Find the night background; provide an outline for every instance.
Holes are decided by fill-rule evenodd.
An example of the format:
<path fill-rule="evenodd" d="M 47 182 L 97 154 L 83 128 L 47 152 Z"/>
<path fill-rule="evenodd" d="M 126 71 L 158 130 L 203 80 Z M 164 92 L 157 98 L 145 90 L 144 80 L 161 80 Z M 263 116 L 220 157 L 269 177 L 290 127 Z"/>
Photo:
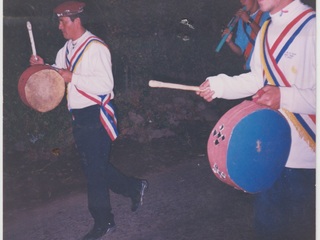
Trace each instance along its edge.
<path fill-rule="evenodd" d="M 148 83 L 151 79 L 174 83 L 199 86 L 208 76 L 225 73 L 233 76 L 242 72 L 242 58 L 234 55 L 226 45 L 218 54 L 214 50 L 220 40 L 221 32 L 241 5 L 239 0 L 116 0 L 83 0 L 87 5 L 85 9 L 90 17 L 86 28 L 105 41 L 111 51 L 115 84 L 115 99 L 120 135 L 113 145 L 112 162 L 125 173 L 138 176 L 149 175 L 175 166 L 195 156 L 206 154 L 207 142 L 210 131 L 222 114 L 243 100 L 217 100 L 207 103 L 193 92 L 177 90 L 149 88 Z M 31 21 L 37 54 L 44 58 L 46 63 L 53 64 L 57 51 L 64 45 L 65 40 L 58 29 L 58 23 L 52 11 L 62 1 L 48 0 L 4 0 L 3 5 L 3 182 L 3 194 L 4 222 L 11 211 L 30 208 L 53 200 L 74 191 L 85 191 L 84 179 L 72 137 L 70 116 L 64 98 L 57 108 L 47 113 L 37 112 L 23 104 L 19 96 L 17 85 L 20 75 L 29 67 L 29 58 L 32 54 L 26 22 Z M 303 1 L 315 8 L 315 0 Z M 191 25 L 183 24 L 184 18 Z"/>

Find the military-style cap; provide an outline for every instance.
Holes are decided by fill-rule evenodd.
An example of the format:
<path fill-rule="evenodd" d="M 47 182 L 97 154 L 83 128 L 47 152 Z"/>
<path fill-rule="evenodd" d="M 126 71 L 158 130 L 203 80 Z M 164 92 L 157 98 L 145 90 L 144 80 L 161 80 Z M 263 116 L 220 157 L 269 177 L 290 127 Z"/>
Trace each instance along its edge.
<path fill-rule="evenodd" d="M 85 5 L 85 3 L 76 1 L 68 1 L 61 4 L 54 9 L 54 13 L 59 17 L 63 17 L 70 16 L 83 12 Z"/>

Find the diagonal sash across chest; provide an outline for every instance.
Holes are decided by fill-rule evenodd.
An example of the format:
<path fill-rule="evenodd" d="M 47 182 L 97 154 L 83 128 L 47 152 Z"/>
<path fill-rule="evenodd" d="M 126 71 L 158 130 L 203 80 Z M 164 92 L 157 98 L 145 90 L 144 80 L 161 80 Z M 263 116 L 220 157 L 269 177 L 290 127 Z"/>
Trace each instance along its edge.
<path fill-rule="evenodd" d="M 271 22 L 271 20 L 266 21 L 261 30 L 261 59 L 263 67 L 265 80 L 265 84 L 290 87 L 291 86 L 289 82 L 286 78 L 279 66 L 278 63 L 290 45 L 303 28 L 311 19 L 315 17 L 315 13 L 312 9 L 308 9 L 295 18 L 283 31 L 276 40 L 271 48 L 268 41 L 268 28 Z M 316 123 L 316 115 L 303 115 L 291 112 L 285 109 L 282 109 L 293 124 L 297 130 L 301 138 L 305 140 L 311 148 L 315 151 L 315 147 L 316 137 L 315 133 Z M 284 42 L 286 36 L 288 40 Z"/>
<path fill-rule="evenodd" d="M 117 121 L 113 106 L 111 102 L 110 103 L 111 98 L 111 94 L 101 95 L 96 95 L 87 93 L 81 90 L 76 87 L 77 91 L 85 97 L 89 99 L 100 106 L 100 120 L 111 139 L 113 142 L 117 138 L 118 134 L 117 127 Z M 76 49 L 70 58 L 68 57 L 69 53 L 68 46 L 66 49 L 66 57 L 65 55 L 67 69 L 74 72 L 81 61 L 83 55 L 90 45 L 91 43 L 96 42 L 102 44 L 106 47 L 108 46 L 100 39 L 95 36 L 90 36 Z"/>
<path fill-rule="evenodd" d="M 68 57 L 69 53 L 69 50 L 67 46 L 66 51 L 66 63 L 67 69 L 73 72 L 74 72 L 76 67 L 81 60 L 82 57 L 85 51 L 91 43 L 96 42 L 100 43 L 106 46 L 107 47 L 103 41 L 97 37 L 95 36 L 90 36 L 76 49 L 70 58 Z"/>

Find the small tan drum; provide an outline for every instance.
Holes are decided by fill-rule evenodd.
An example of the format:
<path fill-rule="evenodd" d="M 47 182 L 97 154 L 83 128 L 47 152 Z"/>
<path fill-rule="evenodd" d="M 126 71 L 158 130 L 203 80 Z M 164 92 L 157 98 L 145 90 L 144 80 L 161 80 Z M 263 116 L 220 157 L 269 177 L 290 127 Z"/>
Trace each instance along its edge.
<path fill-rule="evenodd" d="M 28 106 L 39 112 L 47 112 L 52 110 L 57 107 L 63 98 L 65 91 L 65 83 L 61 75 L 52 67 L 48 65 L 33 65 L 28 68 L 24 71 L 20 77 L 18 84 L 18 89 L 21 100 Z"/>

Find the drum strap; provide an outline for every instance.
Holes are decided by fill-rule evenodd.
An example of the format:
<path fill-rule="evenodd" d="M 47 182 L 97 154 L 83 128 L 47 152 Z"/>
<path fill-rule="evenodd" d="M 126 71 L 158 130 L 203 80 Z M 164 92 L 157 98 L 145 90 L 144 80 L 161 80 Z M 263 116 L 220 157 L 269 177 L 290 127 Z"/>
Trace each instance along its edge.
<path fill-rule="evenodd" d="M 271 22 L 271 19 L 265 22 L 261 29 L 261 59 L 264 72 L 265 85 L 270 84 L 270 85 L 292 87 L 279 67 L 278 63 L 283 55 L 295 38 L 300 32 L 303 28 L 311 19 L 315 17 L 313 9 L 308 9 L 295 18 L 283 31 L 275 42 L 271 48 L 270 47 L 268 41 L 268 28 Z M 295 113 L 290 112 L 286 109 L 282 109 L 290 120 L 294 125 L 302 139 L 304 139 L 315 152 L 315 147 L 316 137 L 315 133 L 316 127 L 316 115 L 303 115 Z M 290 36 L 287 41 L 282 41 L 286 36 Z"/>
<path fill-rule="evenodd" d="M 85 97 L 91 100 L 100 106 L 100 120 L 111 139 L 113 142 L 117 138 L 118 134 L 117 127 L 117 121 L 113 106 L 111 102 L 110 103 L 111 98 L 111 94 L 101 95 L 96 95 L 87 93 L 81 90 L 76 87 L 77 91 Z M 67 57 L 69 52 L 67 47 L 66 52 L 66 62 L 68 70 L 74 72 L 84 53 L 89 45 L 93 42 L 97 42 L 102 44 L 107 47 L 107 45 L 100 39 L 95 36 L 91 36 L 85 40 L 83 44 L 81 44 L 70 59 Z"/>
<path fill-rule="evenodd" d="M 246 30 L 248 26 L 247 24 L 243 22 L 243 28 L 245 33 L 249 40 L 249 41 L 244 52 L 245 61 L 246 60 L 247 60 L 253 47 L 255 43 L 256 34 L 252 29 L 250 35 L 248 34 Z M 261 10 L 259 10 L 255 17 L 254 21 L 258 24 L 260 25 L 260 21 L 263 13 Z"/>

